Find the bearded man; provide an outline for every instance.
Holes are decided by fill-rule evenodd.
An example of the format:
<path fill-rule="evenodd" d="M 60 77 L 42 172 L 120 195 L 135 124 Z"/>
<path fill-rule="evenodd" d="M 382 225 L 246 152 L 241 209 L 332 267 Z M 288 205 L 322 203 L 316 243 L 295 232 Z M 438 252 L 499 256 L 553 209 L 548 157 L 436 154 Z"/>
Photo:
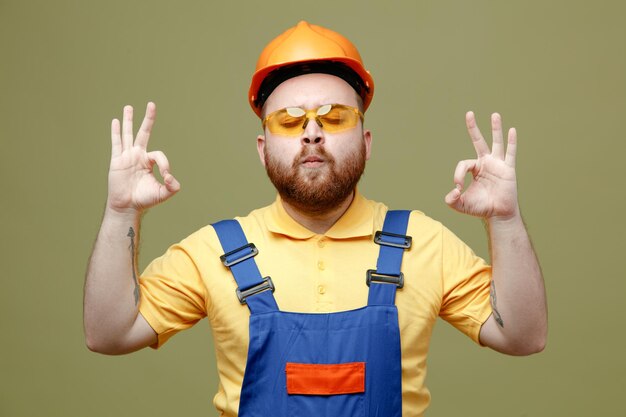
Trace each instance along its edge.
<path fill-rule="evenodd" d="M 302 21 L 271 42 L 260 56 L 250 90 L 249 103 L 261 120 L 264 134 L 257 137 L 258 155 L 278 193 L 274 204 L 254 211 L 247 216 L 206 226 L 170 248 L 137 278 L 135 249 L 142 211 L 173 196 L 180 188 L 163 153 L 146 151 L 155 115 L 155 105 L 149 102 L 141 128 L 133 139 L 133 108 L 125 106 L 122 124 L 113 119 L 109 190 L 105 214 L 88 269 L 85 291 L 85 327 L 87 344 L 90 350 L 107 354 L 129 353 L 148 346 L 158 348 L 176 333 L 207 317 L 212 325 L 220 384 L 213 401 L 221 416 L 422 416 L 431 399 L 424 382 L 428 347 L 436 317 L 442 317 L 478 343 L 507 354 L 526 355 L 543 350 L 547 331 L 546 304 L 541 272 L 521 218 L 517 198 L 515 167 L 516 131 L 510 128 L 505 149 L 500 115 L 492 115 L 493 146 L 490 150 L 469 111 L 465 118 L 477 155 L 475 159 L 460 161 L 454 174 L 455 187 L 444 199 L 454 209 L 486 220 L 494 265 L 490 266 L 441 224 L 418 211 L 395 211 L 363 197 L 356 188 L 371 153 L 372 133 L 363 126 L 365 112 L 373 97 L 373 81 L 354 46 L 340 34 Z M 152 175 L 153 164 L 158 164 L 163 184 Z M 473 182 L 464 190 L 464 176 L 472 172 Z"/>

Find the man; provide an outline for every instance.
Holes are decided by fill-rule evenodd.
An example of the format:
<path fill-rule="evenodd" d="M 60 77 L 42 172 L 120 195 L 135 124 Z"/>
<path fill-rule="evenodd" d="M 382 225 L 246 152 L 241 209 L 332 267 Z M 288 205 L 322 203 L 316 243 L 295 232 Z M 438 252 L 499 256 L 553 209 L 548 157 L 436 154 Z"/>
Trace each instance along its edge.
<path fill-rule="evenodd" d="M 505 149 L 500 115 L 492 115 L 492 150 L 485 142 L 470 111 L 465 120 L 478 157 L 458 163 L 454 176 L 455 187 L 444 200 L 458 211 L 483 218 L 488 226 L 493 267 L 489 266 L 442 225 L 419 212 L 394 212 L 360 195 L 356 187 L 371 151 L 372 133 L 363 127 L 364 114 L 373 96 L 374 83 L 354 46 L 338 33 L 302 21 L 271 42 L 261 55 L 248 97 L 265 130 L 256 140 L 260 159 L 279 194 L 275 203 L 234 221 L 223 221 L 202 229 L 172 247 L 138 278 L 135 259 L 141 213 L 175 194 L 180 188 L 163 153 L 146 151 L 155 115 L 155 105 L 149 102 L 143 123 L 133 141 L 133 108 L 125 106 L 122 124 L 113 119 L 109 189 L 105 214 L 88 269 L 85 290 L 85 331 L 89 349 L 106 354 L 128 353 L 147 346 L 160 347 L 170 336 L 207 316 L 213 329 L 220 384 L 214 403 L 223 416 L 344 415 L 422 416 L 431 398 L 424 384 L 427 349 L 435 320 L 439 315 L 477 342 L 503 353 L 525 355 L 541 351 L 546 342 L 547 318 L 543 279 L 518 208 L 515 169 L 516 130 L 509 130 Z M 152 165 L 157 164 L 164 183 L 152 176 Z M 464 176 L 469 172 L 474 178 L 464 191 Z"/>

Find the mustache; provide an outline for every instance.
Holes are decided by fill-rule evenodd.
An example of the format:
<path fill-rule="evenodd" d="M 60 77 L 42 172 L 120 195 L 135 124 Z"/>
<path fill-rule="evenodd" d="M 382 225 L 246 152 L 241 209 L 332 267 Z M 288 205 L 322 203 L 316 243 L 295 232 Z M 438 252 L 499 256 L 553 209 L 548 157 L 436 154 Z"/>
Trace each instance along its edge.
<path fill-rule="evenodd" d="M 309 147 L 303 147 L 299 154 L 294 158 L 292 165 L 293 169 L 297 167 L 301 164 L 308 158 L 315 157 L 327 162 L 332 165 L 334 165 L 335 161 L 334 157 L 326 151 L 322 145 L 313 149 Z"/>

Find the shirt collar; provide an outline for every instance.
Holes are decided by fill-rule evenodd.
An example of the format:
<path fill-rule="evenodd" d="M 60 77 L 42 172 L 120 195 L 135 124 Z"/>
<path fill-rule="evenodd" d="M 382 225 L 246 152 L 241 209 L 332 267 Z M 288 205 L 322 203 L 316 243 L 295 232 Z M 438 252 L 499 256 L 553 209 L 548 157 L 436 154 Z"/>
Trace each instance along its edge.
<path fill-rule="evenodd" d="M 374 221 L 374 210 L 371 202 L 364 198 L 357 190 L 352 202 L 346 211 L 330 229 L 324 235 L 334 239 L 344 239 L 368 236 L 373 235 Z M 315 232 L 309 230 L 297 222 L 285 211 L 280 196 L 277 196 L 276 200 L 269 208 L 266 212 L 265 217 L 266 224 L 270 232 L 281 234 L 297 239 L 307 239 L 317 235 Z"/>

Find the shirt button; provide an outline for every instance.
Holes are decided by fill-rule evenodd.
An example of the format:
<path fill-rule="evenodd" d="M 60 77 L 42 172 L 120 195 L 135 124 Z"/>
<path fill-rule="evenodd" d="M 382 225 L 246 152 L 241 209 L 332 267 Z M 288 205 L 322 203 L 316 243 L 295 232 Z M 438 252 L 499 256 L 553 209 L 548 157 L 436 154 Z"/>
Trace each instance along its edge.
<path fill-rule="evenodd" d="M 317 289 L 318 289 L 318 293 L 320 294 L 324 294 L 326 291 L 324 286 L 320 285 Z"/>
<path fill-rule="evenodd" d="M 317 242 L 317 244 L 319 248 L 323 248 L 325 246 L 326 242 L 325 240 L 321 239 Z"/>
<path fill-rule="evenodd" d="M 323 261 L 318 261 L 318 268 L 319 270 L 323 270 L 325 269 L 325 265 Z"/>

